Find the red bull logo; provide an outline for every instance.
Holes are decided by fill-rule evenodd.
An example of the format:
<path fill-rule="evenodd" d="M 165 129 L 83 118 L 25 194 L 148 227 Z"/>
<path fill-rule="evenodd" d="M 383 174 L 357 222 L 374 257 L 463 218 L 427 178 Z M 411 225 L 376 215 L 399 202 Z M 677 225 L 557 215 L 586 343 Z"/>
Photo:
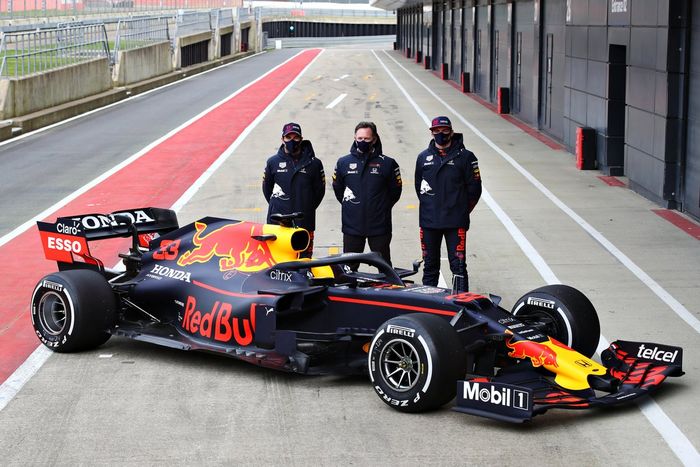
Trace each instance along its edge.
<path fill-rule="evenodd" d="M 201 222 L 195 222 L 196 231 L 192 240 L 195 248 L 183 253 L 177 261 L 178 265 L 185 266 L 195 263 L 206 263 L 214 257 L 219 257 L 219 269 L 223 272 L 230 271 L 235 269 L 248 272 L 258 271 L 274 265 L 275 261 L 266 242 L 251 237 L 263 234 L 263 225 L 247 222 L 241 222 L 225 225 L 206 234 L 207 225 Z"/>
<path fill-rule="evenodd" d="M 513 333 L 509 330 L 504 331 L 508 336 L 505 341 L 507 347 L 511 349 L 507 356 L 519 359 L 529 358 L 534 367 L 546 366 L 553 367 L 558 367 L 557 358 L 557 354 L 548 346 L 544 344 L 528 340 L 522 340 L 513 342 Z"/>
<path fill-rule="evenodd" d="M 196 297 L 188 296 L 185 307 L 185 313 L 181 325 L 184 330 L 195 335 L 227 343 L 235 343 L 242 346 L 246 346 L 252 344 L 255 328 L 255 304 L 250 305 L 248 318 L 241 318 L 234 316 L 233 308 L 230 303 L 216 301 L 210 311 L 206 312 L 197 309 Z M 239 329 L 243 326 L 243 332 Z"/>

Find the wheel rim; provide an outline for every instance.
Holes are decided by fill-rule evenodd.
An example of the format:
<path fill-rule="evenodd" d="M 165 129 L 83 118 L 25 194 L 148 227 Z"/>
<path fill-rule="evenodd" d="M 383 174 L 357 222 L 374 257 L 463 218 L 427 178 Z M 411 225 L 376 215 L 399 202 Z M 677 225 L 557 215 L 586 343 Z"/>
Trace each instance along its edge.
<path fill-rule="evenodd" d="M 64 330 L 66 325 L 67 309 L 63 298 L 54 292 L 47 292 L 42 297 L 39 304 L 39 318 L 42 328 L 48 333 L 52 335 L 58 335 Z"/>
<path fill-rule="evenodd" d="M 385 346 L 380 357 L 380 363 L 381 375 L 386 384 L 395 391 L 400 392 L 405 392 L 414 388 L 418 381 L 420 373 L 421 361 L 420 356 L 414 346 L 406 340 L 398 339 L 390 342 Z"/>

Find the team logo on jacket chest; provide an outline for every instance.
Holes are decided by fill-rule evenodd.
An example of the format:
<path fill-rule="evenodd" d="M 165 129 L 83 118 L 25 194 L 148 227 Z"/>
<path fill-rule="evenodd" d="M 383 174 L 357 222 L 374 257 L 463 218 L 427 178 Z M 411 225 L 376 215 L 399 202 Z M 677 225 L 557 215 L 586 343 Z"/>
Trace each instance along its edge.
<path fill-rule="evenodd" d="M 348 187 L 346 187 L 343 196 L 343 202 L 349 202 L 353 204 L 359 204 L 353 191 Z"/>
<path fill-rule="evenodd" d="M 289 197 L 277 183 L 275 183 L 273 188 L 273 192 L 272 193 L 271 198 L 278 198 L 282 200 L 289 200 Z"/>
<path fill-rule="evenodd" d="M 285 168 L 287 164 L 286 162 L 279 162 L 279 168 Z"/>
<path fill-rule="evenodd" d="M 353 170 L 357 169 L 357 163 L 350 163 L 349 165 L 349 169 Z"/>
<path fill-rule="evenodd" d="M 425 194 L 433 196 L 434 194 L 431 187 L 425 179 L 424 178 L 421 182 L 420 187 L 420 193 L 421 195 Z"/>

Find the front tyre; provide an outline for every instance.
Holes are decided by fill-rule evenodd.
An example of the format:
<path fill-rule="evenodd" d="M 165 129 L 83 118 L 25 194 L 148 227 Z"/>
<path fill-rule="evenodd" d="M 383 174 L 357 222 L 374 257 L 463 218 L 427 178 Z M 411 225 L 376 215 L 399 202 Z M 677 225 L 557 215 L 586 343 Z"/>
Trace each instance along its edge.
<path fill-rule="evenodd" d="M 581 292 L 570 286 L 558 284 L 544 286 L 531 291 L 524 295 L 515 303 L 512 312 L 521 321 L 541 330 L 547 334 L 589 358 L 595 353 L 600 339 L 600 327 L 598 315 L 590 300 Z"/>
<path fill-rule="evenodd" d="M 369 373 L 375 391 L 386 404 L 402 412 L 419 412 L 437 409 L 453 399 L 456 393 L 456 381 L 464 377 L 466 370 L 466 353 L 457 333 L 447 320 L 436 315 L 418 314 L 411 314 L 393 318 L 384 323 L 376 332 L 369 353 Z"/>
<path fill-rule="evenodd" d="M 41 279 L 36 286 L 31 299 L 31 314 L 32 324 L 39 339 L 44 345 L 57 352 L 71 352 L 92 349 L 106 342 L 110 336 L 108 329 L 114 324 L 116 313 L 116 298 L 107 280 L 98 272 L 91 270 L 69 270 L 47 275 Z"/>

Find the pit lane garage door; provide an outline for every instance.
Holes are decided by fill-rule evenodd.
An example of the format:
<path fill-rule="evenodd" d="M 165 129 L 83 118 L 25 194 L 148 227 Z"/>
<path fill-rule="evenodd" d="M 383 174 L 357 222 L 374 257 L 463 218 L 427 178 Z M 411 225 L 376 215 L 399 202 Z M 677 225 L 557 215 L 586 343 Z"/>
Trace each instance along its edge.
<path fill-rule="evenodd" d="M 493 20 L 494 22 L 493 35 L 492 62 L 493 66 L 492 73 L 492 80 L 491 99 L 494 104 L 497 100 L 498 87 L 510 87 L 510 65 L 509 56 L 511 40 L 510 41 L 509 9 L 512 8 L 512 4 L 493 4 L 494 16 Z"/>
<path fill-rule="evenodd" d="M 683 210 L 700 219 L 700 8 L 692 8 L 692 20 L 690 56 L 690 63 L 687 146 L 686 151 L 686 162 L 684 176 Z"/>
<path fill-rule="evenodd" d="M 444 59 L 444 48 L 446 31 L 445 28 L 445 10 L 446 6 L 442 3 L 434 3 L 434 9 L 433 25 L 435 32 L 435 41 L 434 45 L 433 58 L 431 62 L 431 69 L 440 70 Z"/>
<path fill-rule="evenodd" d="M 512 112 L 524 121 L 533 125 L 537 125 L 537 102 L 536 97 L 533 93 L 535 78 L 536 80 L 534 21 L 534 4 L 531 0 L 524 2 L 515 2 L 514 7 L 514 35 L 513 65 L 512 102 Z"/>
<path fill-rule="evenodd" d="M 566 7 L 565 0 L 549 0 L 540 4 L 543 24 L 541 84 L 540 117 L 540 128 L 561 141 L 563 137 L 563 122 L 565 63 L 565 23 Z"/>
<path fill-rule="evenodd" d="M 484 99 L 490 100 L 490 41 L 490 13 L 491 5 L 487 6 L 480 6 L 476 8 L 475 45 L 475 50 L 474 91 Z"/>
<path fill-rule="evenodd" d="M 449 71 L 450 79 L 460 82 L 460 80 L 462 69 L 462 60 L 464 44 L 462 38 L 462 16 L 463 12 L 462 5 L 463 1 L 459 0 L 453 2 L 451 28 L 452 29 L 451 36 L 451 62 Z"/>

